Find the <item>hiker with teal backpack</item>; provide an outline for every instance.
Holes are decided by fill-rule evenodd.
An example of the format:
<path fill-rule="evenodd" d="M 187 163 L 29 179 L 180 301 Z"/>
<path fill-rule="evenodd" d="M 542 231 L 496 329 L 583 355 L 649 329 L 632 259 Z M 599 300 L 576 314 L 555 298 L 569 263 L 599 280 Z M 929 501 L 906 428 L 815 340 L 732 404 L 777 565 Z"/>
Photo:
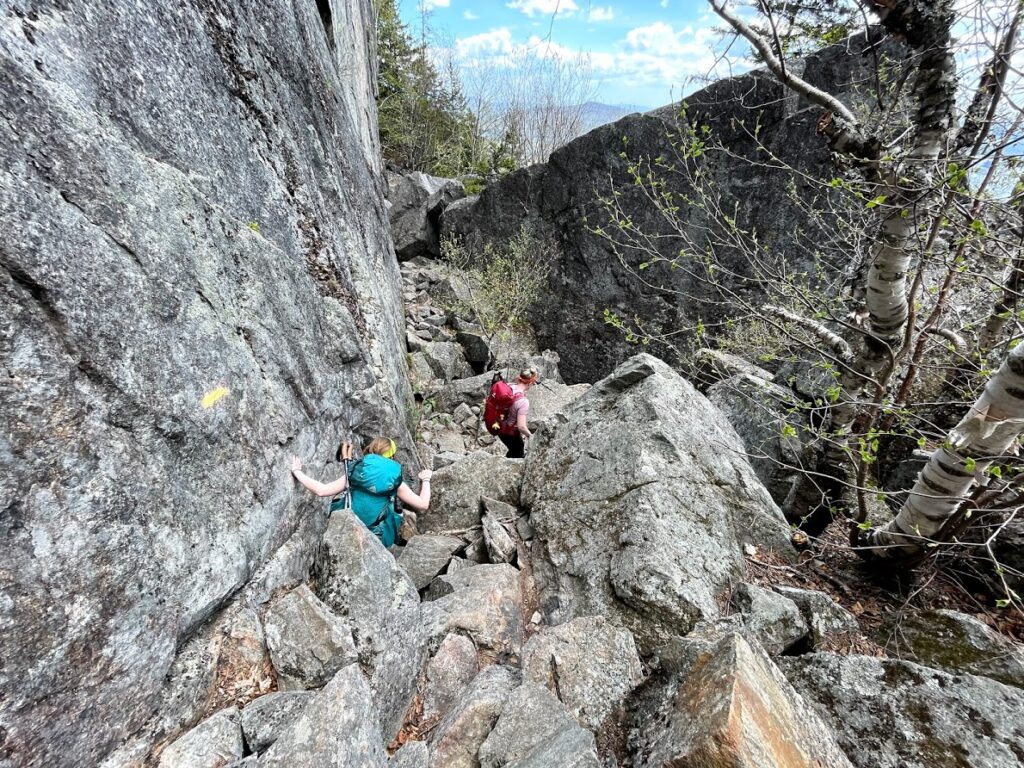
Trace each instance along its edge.
<path fill-rule="evenodd" d="M 351 445 L 343 442 L 336 455 L 346 468 L 343 476 L 330 483 L 322 483 L 303 473 L 301 460 L 293 455 L 291 467 L 293 476 L 308 490 L 320 497 L 333 497 L 331 512 L 348 507 L 380 540 L 388 549 L 396 543 L 403 516 L 396 509 L 395 498 L 399 499 L 405 505 L 417 511 L 425 511 L 429 505 L 431 493 L 430 479 L 432 474 L 430 470 L 422 470 L 418 476 L 421 482 L 420 493 L 416 493 L 403 481 L 401 465 L 393 459 L 397 449 L 394 441 L 388 438 L 379 437 L 374 439 L 365 447 L 363 458 L 351 464 Z"/>

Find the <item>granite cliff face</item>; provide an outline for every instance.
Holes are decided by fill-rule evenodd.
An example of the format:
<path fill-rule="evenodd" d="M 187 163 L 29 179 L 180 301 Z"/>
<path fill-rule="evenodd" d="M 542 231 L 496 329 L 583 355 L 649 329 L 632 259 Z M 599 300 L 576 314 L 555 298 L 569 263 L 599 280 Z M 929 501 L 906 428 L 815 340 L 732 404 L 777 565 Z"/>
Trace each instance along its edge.
<path fill-rule="evenodd" d="M 647 328 L 669 331 L 704 321 L 709 328 L 732 311 L 685 270 L 656 265 L 639 280 L 636 266 L 650 258 L 649 254 L 625 251 L 626 269 L 607 241 L 592 230 L 610 225 L 599 199 L 616 191 L 622 210 L 640 230 L 661 235 L 659 250 L 667 260 L 676 256 L 682 244 L 662 215 L 636 187 L 626 167 L 638 158 L 673 158 L 673 143 L 680 142 L 679 104 L 644 114 L 634 114 L 595 130 L 553 152 L 548 162 L 519 170 L 486 189 L 479 197 L 457 202 L 442 214 L 443 233 L 472 241 L 504 242 L 525 224 L 555 235 L 563 254 L 553 267 L 545 300 L 531 316 L 539 345 L 559 352 L 562 373 L 568 382 L 596 381 L 638 350 L 618 331 L 602 322 L 605 308 L 628 320 L 639 314 Z M 758 233 L 760 244 L 785 259 L 787 273 L 811 267 L 805 250 L 793 246 L 799 229 L 804 242 L 827 242 L 830 220 L 812 221 L 789 199 L 789 173 L 773 168 L 765 151 L 801 172 L 828 179 L 835 173 L 825 142 L 815 132 L 821 110 L 782 88 L 772 76 L 760 70 L 716 82 L 686 99 L 684 122 L 694 126 L 701 138 L 722 144 L 731 154 L 706 153 L 697 164 L 721 198 L 721 208 L 735 218 L 741 228 Z M 858 37 L 792 64 L 808 82 L 840 94 L 853 103 L 861 103 L 872 86 L 872 70 L 878 57 L 899 55 L 896 46 Z M 714 249 L 729 289 L 755 300 L 763 291 L 749 280 L 750 266 L 736 251 L 717 242 Z M 693 190 L 684 178 L 666 171 L 658 173 L 684 210 L 681 219 L 695 241 L 702 241 L 708 217 L 685 202 Z M 853 253 L 826 258 L 826 270 L 848 270 Z M 795 190 L 804 195 L 819 194 L 797 177 Z"/>
<path fill-rule="evenodd" d="M 320 505 L 293 492 L 286 465 L 288 452 L 325 459 L 345 431 L 403 433 L 407 389 L 399 277 L 383 208 L 373 90 L 371 0 L 191 0 L 168 4 L 13 0 L 0 17 L 0 478 L 0 765 L 93 765 L 151 715 L 179 644 L 246 582 Z"/>

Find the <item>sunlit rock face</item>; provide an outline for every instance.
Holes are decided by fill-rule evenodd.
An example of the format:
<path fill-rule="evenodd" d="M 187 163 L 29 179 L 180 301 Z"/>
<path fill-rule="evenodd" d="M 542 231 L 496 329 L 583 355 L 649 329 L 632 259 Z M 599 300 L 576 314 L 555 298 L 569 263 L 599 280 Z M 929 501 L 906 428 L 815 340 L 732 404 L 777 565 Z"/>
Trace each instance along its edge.
<path fill-rule="evenodd" d="M 400 286 L 383 206 L 373 89 L 371 0 L 132 3 L 109 0 L 51 4 L 14 0 L 0 18 L 0 412 L 0 732 L 0 765 L 93 765 L 153 713 L 178 644 L 249 579 L 317 506 L 292 492 L 286 453 L 327 457 L 345 431 L 401 433 L 406 392 Z"/>
<path fill-rule="evenodd" d="M 621 331 L 604 322 L 607 309 L 628 323 L 638 315 L 647 331 L 657 335 L 703 326 L 710 336 L 721 330 L 715 324 L 733 314 L 738 297 L 757 305 L 764 297 L 767 282 L 806 271 L 812 283 L 817 279 L 815 251 L 819 252 L 824 276 L 832 278 L 850 267 L 852 249 L 835 248 L 836 222 L 828 210 L 828 189 L 808 182 L 807 178 L 831 179 L 837 172 L 824 139 L 815 132 L 822 110 L 781 87 L 772 75 L 762 70 L 718 81 L 678 103 L 643 114 L 633 114 L 584 135 L 552 153 L 548 162 L 516 171 L 486 189 L 475 201 L 470 197 L 443 211 L 442 234 L 479 242 L 505 243 L 525 225 L 555 238 L 561 254 L 553 265 L 545 298 L 530 316 L 540 347 L 557 350 L 566 382 L 595 382 L 637 351 Z M 858 37 L 790 64 L 809 82 L 837 94 L 851 104 L 869 104 L 877 57 L 900 58 L 898 46 Z M 612 247 L 610 237 L 626 244 L 630 234 L 619 231 L 601 200 L 614 200 L 620 219 L 640 231 L 658 236 L 653 251 Z M 677 211 L 678 231 L 635 180 L 645 173 L 644 159 Z M 702 204 L 687 176 L 676 171 L 686 165 L 704 177 L 717 200 Z M 723 296 L 708 290 L 703 262 L 709 247 L 715 255 L 716 278 L 727 290 Z M 816 200 L 820 215 L 809 216 L 792 196 Z M 734 246 L 755 232 L 758 245 L 754 252 Z M 727 231 L 727 217 L 745 234 L 737 239 Z M 706 150 L 698 145 L 722 145 L 728 152 Z M 659 347 L 658 354 L 671 360 L 672 350 Z M 668 264 L 687 250 L 676 269 Z M 694 132 L 694 142 L 687 138 L 683 126 Z M 685 350 L 686 335 L 674 339 Z M 778 169 L 790 165 L 797 174 Z M 690 240 L 677 237 L 681 229 Z"/>

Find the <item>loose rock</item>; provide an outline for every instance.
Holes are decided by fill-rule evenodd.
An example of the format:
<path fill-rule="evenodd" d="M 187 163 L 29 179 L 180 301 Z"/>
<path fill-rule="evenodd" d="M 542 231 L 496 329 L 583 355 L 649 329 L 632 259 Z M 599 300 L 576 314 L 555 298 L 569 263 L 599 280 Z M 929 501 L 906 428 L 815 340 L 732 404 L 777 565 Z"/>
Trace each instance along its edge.
<path fill-rule="evenodd" d="M 859 632 L 859 625 L 854 615 L 836 603 L 827 595 L 821 592 L 785 586 L 775 586 L 774 590 L 795 603 L 800 610 L 808 626 L 810 633 L 809 637 L 812 649 L 826 650 L 830 642 Z"/>
<path fill-rule="evenodd" d="M 477 451 L 456 462 L 437 471 L 433 479 L 433 495 L 430 508 L 420 516 L 420 530 L 426 532 L 439 532 L 463 529 L 481 524 L 481 498 L 489 497 L 518 506 L 523 467 L 522 460 L 512 460 Z"/>
<path fill-rule="evenodd" d="M 795 657 L 780 657 L 777 662 L 795 688 L 815 709 L 835 734 L 839 744 L 857 768 L 955 768 L 962 765 L 977 768 L 1008 768 L 1024 764 L 1020 746 L 1024 741 L 1024 691 L 980 677 L 960 674 L 952 675 L 907 662 L 862 656 L 838 656 L 824 652 Z"/>
<path fill-rule="evenodd" d="M 338 670 L 356 660 L 357 656 L 350 626 L 345 620 L 332 613 L 328 607 L 316 597 L 305 584 L 283 596 L 272 604 L 265 619 L 266 638 L 273 664 L 278 673 L 281 691 L 320 687 L 333 677 Z"/>
<path fill-rule="evenodd" d="M 511 691 L 517 682 L 512 672 L 501 666 L 491 666 L 481 671 L 456 702 L 451 711 L 439 724 L 432 734 L 430 740 L 430 768 L 477 768 L 479 749 L 491 731 Z"/>
<path fill-rule="evenodd" d="M 241 757 L 243 753 L 243 745 L 242 732 L 238 722 L 238 711 L 234 706 L 216 713 L 176 740 L 162 751 L 159 762 L 159 768 L 218 768 Z"/>
<path fill-rule="evenodd" d="M 479 750 L 480 768 L 501 768 L 505 766 L 554 766 L 578 768 L 598 768 L 599 764 L 594 735 L 579 725 L 561 702 L 543 686 L 526 682 L 515 690 L 509 698 L 494 728 Z"/>
<path fill-rule="evenodd" d="M 489 650 L 494 654 L 518 653 L 522 643 L 524 627 L 521 589 L 518 570 L 507 564 L 484 564 L 458 570 L 454 573 L 437 577 L 425 593 L 424 619 L 429 625 L 431 638 L 438 640 L 450 631 L 467 632 L 478 647 Z"/>
<path fill-rule="evenodd" d="M 418 590 L 426 588 L 434 578 L 445 569 L 455 552 L 465 546 L 461 538 L 431 534 L 421 534 L 412 538 L 403 549 L 398 559 L 399 565 L 406 570 Z"/>
<path fill-rule="evenodd" d="M 471 640 L 461 635 L 449 634 L 443 640 L 436 654 L 427 665 L 426 680 L 422 696 L 423 702 L 422 718 L 425 723 L 435 722 L 447 714 L 458 697 L 479 672 L 479 666 L 476 648 Z"/>
<path fill-rule="evenodd" d="M 380 719 L 377 713 L 369 684 L 357 665 L 353 664 L 341 670 L 314 698 L 295 721 L 283 731 L 259 762 L 260 768 L 383 768 L 388 764 L 381 732 L 377 725 Z"/>
<path fill-rule="evenodd" d="M 613 712 L 625 695 L 638 685 L 643 678 L 642 665 L 632 636 L 627 630 L 613 626 L 603 617 L 583 617 L 558 626 L 545 628 L 527 642 L 523 650 L 523 680 L 543 685 L 553 691 L 583 726 L 592 730 L 599 728 L 607 716 Z"/>
<path fill-rule="evenodd" d="M 746 630 L 754 637 L 769 654 L 774 655 L 783 653 L 808 636 L 809 631 L 806 621 L 795 603 L 780 593 L 769 591 L 752 584 L 740 583 L 732 594 L 732 604 L 741 612 Z"/>
<path fill-rule="evenodd" d="M 515 559 L 516 551 L 516 543 L 502 524 L 496 517 L 488 513 L 483 516 L 482 521 L 484 540 L 490 560 L 495 563 L 510 563 Z"/>
<path fill-rule="evenodd" d="M 850 763 L 825 726 L 758 645 L 732 633 L 713 644 L 697 646 L 690 667 L 680 677 L 653 680 L 640 708 L 630 742 L 636 751 L 638 768 L 659 768 L 666 765 L 691 765 L 703 768 L 824 768 L 849 768 Z"/>
<path fill-rule="evenodd" d="M 303 711 L 316 694 L 309 691 L 296 691 L 292 692 L 275 692 L 259 697 L 245 706 L 240 715 L 240 721 L 244 738 L 250 751 L 260 753 L 266 750 L 278 737 Z"/>

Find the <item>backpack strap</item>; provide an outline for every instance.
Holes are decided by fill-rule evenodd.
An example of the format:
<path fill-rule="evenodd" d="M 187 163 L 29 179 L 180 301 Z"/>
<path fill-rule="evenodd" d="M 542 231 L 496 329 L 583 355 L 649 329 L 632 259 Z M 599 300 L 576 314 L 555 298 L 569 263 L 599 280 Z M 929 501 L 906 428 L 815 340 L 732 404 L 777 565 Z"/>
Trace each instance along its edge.
<path fill-rule="evenodd" d="M 383 522 L 391 511 L 395 509 L 395 502 L 397 494 L 397 490 L 388 495 L 388 500 L 379 516 L 368 528 L 372 529 L 375 528 Z"/>

